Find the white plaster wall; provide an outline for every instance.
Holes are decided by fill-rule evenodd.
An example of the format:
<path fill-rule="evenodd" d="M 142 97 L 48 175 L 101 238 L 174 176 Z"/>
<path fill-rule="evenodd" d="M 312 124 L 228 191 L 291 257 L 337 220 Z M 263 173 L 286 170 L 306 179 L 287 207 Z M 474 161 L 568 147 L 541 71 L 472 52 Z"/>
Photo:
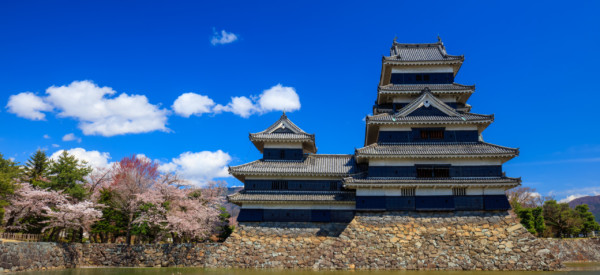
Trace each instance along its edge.
<path fill-rule="evenodd" d="M 503 195 L 507 192 L 505 192 L 505 188 L 501 187 L 498 187 L 494 188 L 487 188 L 483 189 L 483 194 L 486 195 Z"/>
<path fill-rule="evenodd" d="M 448 195 L 452 195 L 452 189 L 450 188 L 417 188 L 415 192 L 416 197 L 417 196 L 437 196 Z"/>
<path fill-rule="evenodd" d="M 275 142 L 265 142 L 264 144 L 264 148 L 279 148 L 298 149 L 302 149 L 302 143 L 293 143 Z"/>

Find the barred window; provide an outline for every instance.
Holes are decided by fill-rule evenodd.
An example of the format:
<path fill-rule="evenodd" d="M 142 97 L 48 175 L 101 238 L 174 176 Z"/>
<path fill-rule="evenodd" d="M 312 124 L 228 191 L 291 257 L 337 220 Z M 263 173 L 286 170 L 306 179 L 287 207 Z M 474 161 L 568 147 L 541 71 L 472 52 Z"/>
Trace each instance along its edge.
<path fill-rule="evenodd" d="M 432 165 L 420 165 L 416 167 L 417 173 L 417 177 L 420 178 L 449 178 L 450 176 L 450 167 L 448 166 Z"/>
<path fill-rule="evenodd" d="M 428 140 L 426 139 L 437 140 L 444 139 L 444 129 L 423 129 L 420 131 L 420 135 L 421 139 Z"/>
<path fill-rule="evenodd" d="M 415 188 L 402 188 L 401 191 L 401 195 L 404 196 L 415 196 Z"/>
<path fill-rule="evenodd" d="M 272 189 L 275 190 L 287 190 L 288 188 L 288 181 L 273 181 L 272 184 Z"/>
<path fill-rule="evenodd" d="M 454 188 L 452 189 L 454 197 L 455 196 L 466 196 L 466 188 L 464 187 L 462 188 Z"/>

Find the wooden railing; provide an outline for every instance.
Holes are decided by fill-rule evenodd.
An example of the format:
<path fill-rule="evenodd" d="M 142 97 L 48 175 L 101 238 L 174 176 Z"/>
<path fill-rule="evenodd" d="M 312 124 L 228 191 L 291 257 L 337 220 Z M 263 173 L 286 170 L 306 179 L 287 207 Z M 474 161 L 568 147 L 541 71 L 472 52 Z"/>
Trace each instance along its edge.
<path fill-rule="evenodd" d="M 14 240 L 18 241 L 31 242 L 38 242 L 42 240 L 42 235 L 40 234 L 30 234 L 18 233 L 14 233 L 2 232 L 4 233 L 0 233 L 0 239 Z"/>

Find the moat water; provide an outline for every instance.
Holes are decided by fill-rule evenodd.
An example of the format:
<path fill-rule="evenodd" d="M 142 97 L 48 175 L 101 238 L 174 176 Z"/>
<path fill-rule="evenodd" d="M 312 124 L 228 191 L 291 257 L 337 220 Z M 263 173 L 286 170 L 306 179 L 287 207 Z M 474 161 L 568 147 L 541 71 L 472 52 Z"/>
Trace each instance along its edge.
<path fill-rule="evenodd" d="M 280 274 L 291 275 L 459 275 L 473 275 L 477 274 L 496 275 L 520 275 L 543 274 L 564 275 L 568 274 L 579 275 L 596 275 L 600 274 L 600 263 L 582 263 L 580 264 L 567 264 L 568 270 L 562 271 L 542 272 L 520 271 L 324 271 L 278 270 L 244 269 L 214 269 L 192 268 L 84 268 L 60 270 L 24 272 L 18 274 L 70 275 L 126 275 L 130 274 L 137 275 L 243 275 L 276 275 Z"/>

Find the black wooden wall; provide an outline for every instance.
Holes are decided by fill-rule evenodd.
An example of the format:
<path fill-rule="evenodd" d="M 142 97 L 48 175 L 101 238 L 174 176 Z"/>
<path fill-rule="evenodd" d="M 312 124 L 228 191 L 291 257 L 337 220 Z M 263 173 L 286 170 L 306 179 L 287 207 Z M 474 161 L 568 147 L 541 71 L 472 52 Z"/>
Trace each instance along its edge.
<path fill-rule="evenodd" d="M 270 180 L 246 180 L 244 184 L 245 190 L 282 190 L 305 191 L 338 191 L 342 189 L 342 185 L 341 181 L 337 180 Z M 279 186 L 287 186 L 287 188 L 282 188 Z M 280 184 L 281 182 L 285 182 L 285 184 Z"/>
<path fill-rule="evenodd" d="M 451 165 L 449 168 L 449 173 L 450 177 L 502 177 L 502 165 L 491 165 L 469 166 L 457 166 Z M 369 177 L 417 177 L 417 165 L 413 166 L 368 166 L 368 173 Z M 446 164 L 441 166 L 447 166 Z"/>
<path fill-rule="evenodd" d="M 478 142 L 479 138 L 478 131 L 476 130 L 444 130 L 444 134 L 443 139 L 421 139 L 421 131 L 428 130 L 432 130 L 436 128 L 412 128 L 411 131 L 379 131 L 378 143 L 382 144 L 391 143 L 398 143 L 421 142 Z"/>
<path fill-rule="evenodd" d="M 409 211 L 413 210 L 422 211 L 431 211 L 442 210 L 446 211 L 459 210 L 507 210 L 511 208 L 506 195 L 482 195 L 478 196 L 389 196 L 356 196 L 356 210 L 372 210 L 385 211 L 404 210 Z"/>
<path fill-rule="evenodd" d="M 454 82 L 454 73 L 392 73 L 390 82 L 393 84 L 428 84 L 426 83 L 435 84 L 450 84 Z"/>

